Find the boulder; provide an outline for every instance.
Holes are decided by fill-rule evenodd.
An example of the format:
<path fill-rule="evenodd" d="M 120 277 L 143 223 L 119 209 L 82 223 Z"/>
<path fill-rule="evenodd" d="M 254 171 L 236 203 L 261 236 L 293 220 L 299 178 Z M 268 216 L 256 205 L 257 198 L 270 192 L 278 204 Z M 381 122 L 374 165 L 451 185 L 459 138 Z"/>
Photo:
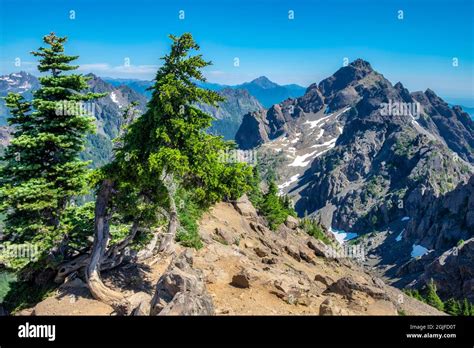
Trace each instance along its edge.
<path fill-rule="evenodd" d="M 225 229 L 223 229 L 218 227 L 216 228 L 215 229 L 215 233 L 221 241 L 223 241 L 225 244 L 230 245 L 235 244 L 237 241 L 237 239 L 235 235 L 231 232 Z"/>
<path fill-rule="evenodd" d="M 299 250 L 295 248 L 296 247 L 290 245 L 286 245 L 285 248 L 284 248 L 288 255 L 289 255 L 295 259 L 296 260 L 300 262 L 301 260 L 301 258 Z"/>
<path fill-rule="evenodd" d="M 330 249 L 327 245 L 322 242 L 321 241 L 314 238 L 310 238 L 307 242 L 307 246 L 314 251 L 314 254 L 319 257 L 323 257 L 328 258 L 331 256 Z"/>
<path fill-rule="evenodd" d="M 151 302 L 151 306 L 150 315 L 209 315 L 214 314 L 214 308 L 212 298 L 208 293 L 205 284 L 204 276 L 202 272 L 193 268 L 192 250 L 188 249 L 174 258 L 163 275 L 160 278 L 157 284 L 155 294 Z"/>
<path fill-rule="evenodd" d="M 300 247 L 299 252 L 300 258 L 306 262 L 307 262 L 311 264 L 315 265 L 316 263 L 313 258 L 315 257 L 311 255 L 307 251 L 301 248 Z"/>
<path fill-rule="evenodd" d="M 250 286 L 250 280 L 251 280 L 250 276 L 247 271 L 243 270 L 241 270 L 238 274 L 234 275 L 230 284 L 235 287 L 242 288 L 249 288 Z"/>
<path fill-rule="evenodd" d="M 255 208 L 248 198 L 247 195 L 243 195 L 243 196 L 233 203 L 235 208 L 242 216 L 247 217 L 257 217 L 257 212 Z"/>
<path fill-rule="evenodd" d="M 263 258 L 264 257 L 268 256 L 268 252 L 265 250 L 259 247 L 256 247 L 254 250 L 257 255 L 258 256 Z"/>
<path fill-rule="evenodd" d="M 278 260 L 274 257 L 265 257 L 261 259 L 262 263 L 267 264 L 277 264 Z"/>
<path fill-rule="evenodd" d="M 337 293 L 344 296 L 351 298 L 353 297 L 353 291 L 359 291 L 365 293 L 375 299 L 380 299 L 389 300 L 389 298 L 385 291 L 379 287 L 374 285 L 367 284 L 365 280 L 361 279 L 356 280 L 350 276 L 346 276 L 341 278 L 337 281 L 332 284 L 328 287 L 327 291 Z"/>
<path fill-rule="evenodd" d="M 127 299 L 129 304 L 129 315 L 136 316 L 148 316 L 150 313 L 151 305 L 150 305 L 152 297 L 148 294 L 144 292 L 135 293 Z"/>
<path fill-rule="evenodd" d="M 323 284 L 327 287 L 328 286 L 333 283 L 334 283 L 334 280 L 330 277 L 326 275 L 318 274 L 316 274 L 314 280 Z"/>
<path fill-rule="evenodd" d="M 215 311 L 212 299 L 209 295 L 199 294 L 192 294 L 189 292 L 179 292 L 173 299 L 159 314 L 160 316 L 167 315 L 174 315 L 178 316 L 187 315 L 213 315 Z"/>
<path fill-rule="evenodd" d="M 286 280 L 277 280 L 273 282 L 277 291 L 274 292 L 275 295 L 289 304 L 298 304 L 302 305 L 309 306 L 311 302 L 310 298 L 308 297 L 307 290 L 308 290 L 290 283 Z"/>
<path fill-rule="evenodd" d="M 348 310 L 344 308 L 342 308 L 336 305 L 332 299 L 328 298 L 326 300 L 321 303 L 319 310 L 319 315 L 325 316 L 344 315 L 351 315 L 352 313 Z"/>
<path fill-rule="evenodd" d="M 290 215 L 286 218 L 285 224 L 287 227 L 294 230 L 298 228 L 299 224 L 299 220 L 296 218 Z"/>

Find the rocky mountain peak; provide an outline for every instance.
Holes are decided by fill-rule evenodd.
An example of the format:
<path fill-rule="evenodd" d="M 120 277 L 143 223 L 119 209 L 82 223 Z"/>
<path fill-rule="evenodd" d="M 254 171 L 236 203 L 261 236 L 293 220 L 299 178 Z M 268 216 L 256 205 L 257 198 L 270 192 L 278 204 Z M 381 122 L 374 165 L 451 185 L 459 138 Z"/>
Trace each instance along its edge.
<path fill-rule="evenodd" d="M 353 67 L 360 70 L 373 71 L 371 64 L 369 62 L 364 60 L 360 58 L 358 58 L 349 64 L 349 66 Z"/>
<path fill-rule="evenodd" d="M 261 76 L 251 81 L 250 84 L 254 84 L 264 89 L 267 89 L 277 87 L 278 85 L 270 80 L 265 76 Z"/>

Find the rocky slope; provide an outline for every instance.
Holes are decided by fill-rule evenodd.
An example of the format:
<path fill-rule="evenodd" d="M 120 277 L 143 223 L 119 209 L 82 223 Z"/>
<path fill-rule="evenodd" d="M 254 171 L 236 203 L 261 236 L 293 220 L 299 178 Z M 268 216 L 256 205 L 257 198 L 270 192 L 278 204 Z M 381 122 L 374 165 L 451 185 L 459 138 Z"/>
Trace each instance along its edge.
<path fill-rule="evenodd" d="M 199 225 L 204 247 L 196 252 L 179 246 L 176 256 L 163 258 L 158 255 L 146 261 L 124 265 L 104 275 L 106 284 L 126 294 L 130 304 L 127 314 L 138 315 L 187 315 L 203 314 L 236 315 L 316 314 L 325 315 L 397 315 L 401 313 L 411 315 L 440 315 L 436 309 L 407 296 L 366 271 L 360 264 L 348 258 L 332 258 L 328 247 L 299 230 L 296 219 L 289 218 L 276 232 L 271 232 L 245 197 L 234 203 L 219 203 L 204 216 Z M 69 280 L 54 294 L 30 309 L 22 311 L 18 315 L 54 315 L 71 314 L 94 315 L 112 315 L 116 313 L 113 308 L 92 299 L 79 276 Z"/>

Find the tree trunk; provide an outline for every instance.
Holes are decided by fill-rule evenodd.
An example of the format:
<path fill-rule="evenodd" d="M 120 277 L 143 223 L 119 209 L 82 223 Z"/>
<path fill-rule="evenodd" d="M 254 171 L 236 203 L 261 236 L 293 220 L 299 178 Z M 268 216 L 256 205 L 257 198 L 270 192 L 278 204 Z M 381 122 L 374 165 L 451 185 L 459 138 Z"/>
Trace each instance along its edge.
<path fill-rule="evenodd" d="M 103 283 L 100 276 L 100 268 L 110 236 L 109 225 L 109 221 L 110 217 L 108 208 L 113 189 L 113 181 L 106 179 L 101 184 L 97 197 L 95 212 L 94 233 L 95 233 L 93 246 L 89 262 L 86 268 L 86 278 L 88 286 L 94 298 L 110 305 L 116 304 L 124 300 L 122 294 L 106 287 Z"/>
<path fill-rule="evenodd" d="M 100 260 L 100 270 L 102 271 L 111 269 L 121 264 L 126 255 L 122 253 L 122 252 L 134 239 L 138 230 L 138 222 L 133 222 L 129 235 L 120 242 L 110 248 L 105 252 L 105 256 Z M 63 263 L 58 268 L 58 272 L 54 281 L 58 283 L 63 283 L 66 277 L 70 274 L 88 265 L 90 257 L 90 253 L 82 253 Z"/>
<path fill-rule="evenodd" d="M 164 234 L 160 231 L 163 230 L 160 228 L 159 230 L 154 232 L 152 238 L 148 244 L 137 253 L 136 258 L 137 256 L 137 261 L 141 262 L 146 260 L 154 256 L 155 254 L 156 245 L 158 244 L 159 236 L 160 234 Z"/>
<path fill-rule="evenodd" d="M 162 240 L 160 245 L 159 252 L 166 254 L 173 254 L 175 251 L 175 245 L 174 243 L 179 223 L 177 210 L 176 205 L 174 198 L 176 191 L 176 184 L 173 175 L 164 171 L 162 175 L 162 179 L 167 189 L 169 204 L 169 219 L 168 228 Z"/>

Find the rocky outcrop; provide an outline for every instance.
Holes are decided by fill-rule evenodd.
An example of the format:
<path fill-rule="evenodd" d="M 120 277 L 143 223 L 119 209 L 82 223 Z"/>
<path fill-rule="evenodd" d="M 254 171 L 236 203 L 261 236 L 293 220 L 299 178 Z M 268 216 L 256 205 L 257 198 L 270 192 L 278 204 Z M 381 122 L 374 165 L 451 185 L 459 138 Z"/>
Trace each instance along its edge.
<path fill-rule="evenodd" d="M 452 191 L 440 197 L 426 193 L 418 198 L 417 206 L 410 209 L 411 220 L 407 227 L 406 235 L 410 239 L 425 246 L 431 250 L 443 251 L 455 246 L 460 240 L 468 240 L 474 236 L 474 174 L 466 184 L 461 184 Z"/>
<path fill-rule="evenodd" d="M 362 268 L 357 261 L 346 258 L 336 257 L 324 243 L 309 236 L 293 224 L 282 224 L 277 232 L 269 231 L 263 220 L 247 214 L 234 203 L 220 203 L 203 216 L 200 226 L 200 232 L 206 241 L 204 247 L 197 252 L 194 258 L 194 267 L 203 271 L 206 281 L 208 291 L 213 297 L 216 314 L 310 314 L 333 315 L 397 315 L 397 310 L 407 314 L 421 314 L 440 315 L 438 311 L 413 299 L 406 299 L 402 292 L 385 284 Z M 225 227 L 231 232 L 236 225 L 239 242 L 232 245 L 224 244 L 206 236 L 214 234 L 215 229 Z"/>
<path fill-rule="evenodd" d="M 417 287 L 422 287 L 428 284 L 433 280 L 437 288 L 437 292 L 442 299 L 446 300 L 452 297 L 456 299 L 462 300 L 466 297 L 472 304 L 474 301 L 474 237 L 463 242 L 458 246 L 452 248 L 446 251 L 425 266 L 424 271 L 412 286 Z"/>
<path fill-rule="evenodd" d="M 352 315 L 355 313 L 353 313 L 349 310 L 345 308 L 342 308 L 334 303 L 334 301 L 329 298 L 326 299 L 326 300 L 321 303 L 319 310 L 319 315 L 324 316 L 333 316 L 337 315 L 342 316 Z"/>
<path fill-rule="evenodd" d="M 240 288 L 249 288 L 250 286 L 250 280 L 251 278 L 249 274 L 246 270 L 242 270 L 237 274 L 235 274 L 232 278 L 231 285 Z"/>
<path fill-rule="evenodd" d="M 302 97 L 295 99 L 288 99 L 272 106 L 267 109 L 245 115 L 238 131 L 237 131 L 235 140 L 240 148 L 245 150 L 254 148 L 264 143 L 279 137 L 294 130 L 294 120 L 301 118 L 308 114 L 312 115 L 322 110 L 324 104 L 322 95 L 319 90 L 315 87 L 310 86 Z"/>
<path fill-rule="evenodd" d="M 235 140 L 241 150 L 248 150 L 256 147 L 260 145 L 269 140 L 265 124 L 264 116 L 265 110 L 249 113 L 243 116 L 243 120 L 237 131 L 235 136 Z"/>
<path fill-rule="evenodd" d="M 127 299 L 129 306 L 129 315 L 136 316 L 147 316 L 150 314 L 151 306 L 151 301 L 152 297 L 148 294 L 142 291 L 135 293 Z"/>
<path fill-rule="evenodd" d="M 212 299 L 207 292 L 202 272 L 193 267 L 193 258 L 191 250 L 188 249 L 175 258 L 174 258 L 166 271 L 159 280 L 156 286 L 156 291 L 151 303 L 150 315 L 210 315 L 214 314 L 214 308 Z"/>
<path fill-rule="evenodd" d="M 474 164 L 474 124 L 468 113 L 464 112 L 461 107 L 457 106 L 451 107 L 442 99 L 436 95 L 434 91 L 428 89 L 424 92 L 416 92 L 412 93 L 413 98 L 421 104 L 424 112 L 428 117 L 422 120 L 427 128 L 434 134 L 438 135 L 452 151 L 456 152 L 464 160 Z"/>
<path fill-rule="evenodd" d="M 354 297 L 354 291 L 362 292 L 370 296 L 375 299 L 380 299 L 389 300 L 388 296 L 384 290 L 384 285 L 373 281 L 369 283 L 366 279 L 362 278 L 355 279 L 351 277 L 343 277 L 329 286 L 326 292 L 334 292 L 339 294 L 350 298 Z"/>

